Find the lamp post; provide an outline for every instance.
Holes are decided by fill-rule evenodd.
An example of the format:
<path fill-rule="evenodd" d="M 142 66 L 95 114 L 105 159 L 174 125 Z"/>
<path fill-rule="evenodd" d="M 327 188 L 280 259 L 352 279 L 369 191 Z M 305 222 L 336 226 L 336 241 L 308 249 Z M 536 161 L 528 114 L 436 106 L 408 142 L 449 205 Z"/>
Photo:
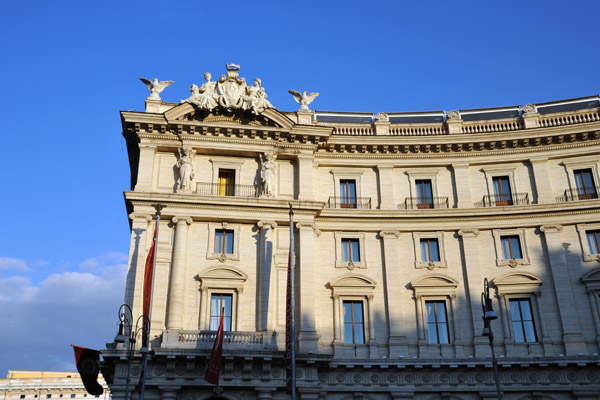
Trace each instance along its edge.
<path fill-rule="evenodd" d="M 481 299 L 483 314 L 484 327 L 482 331 L 482 336 L 488 336 L 492 355 L 492 361 L 498 400 L 502 400 L 502 396 L 499 379 L 497 365 L 493 343 L 493 333 L 491 327 L 491 321 L 497 319 L 498 317 L 497 313 L 493 309 L 489 293 L 489 283 L 487 277 L 484 280 L 484 291 L 482 292 Z"/>
<path fill-rule="evenodd" d="M 119 309 L 119 327 L 118 332 L 114 339 L 114 343 L 121 344 L 125 342 L 124 329 L 126 325 L 128 328 L 128 335 L 127 340 L 128 344 L 127 351 L 127 372 L 125 392 L 125 400 L 130 400 L 131 394 L 129 389 L 131 378 L 131 366 L 134 356 L 135 348 L 138 334 L 142 331 L 142 346 L 139 350 L 139 354 L 145 354 L 149 351 L 147 342 L 148 332 L 148 317 L 144 315 L 139 316 L 134 327 L 132 323 L 133 317 L 131 308 L 126 304 L 122 304 Z M 140 327 L 140 321 L 142 321 Z"/>

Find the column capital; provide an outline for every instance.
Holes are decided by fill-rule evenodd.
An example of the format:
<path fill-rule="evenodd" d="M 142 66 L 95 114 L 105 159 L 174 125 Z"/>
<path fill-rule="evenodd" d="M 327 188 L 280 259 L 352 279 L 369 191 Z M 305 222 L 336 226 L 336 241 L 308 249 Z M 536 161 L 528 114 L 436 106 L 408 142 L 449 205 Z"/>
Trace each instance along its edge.
<path fill-rule="evenodd" d="M 561 232 L 564 228 L 563 226 L 559 224 L 554 224 L 556 225 L 542 225 L 540 228 L 540 230 L 546 234 L 551 233 L 557 233 Z"/>
<path fill-rule="evenodd" d="M 263 229 L 274 229 L 279 225 L 274 221 L 269 221 L 263 220 L 265 221 L 258 221 L 257 224 L 258 228 Z"/>
<path fill-rule="evenodd" d="M 171 219 L 171 220 L 174 224 L 185 223 L 187 223 L 187 225 L 191 225 L 193 221 L 191 217 L 176 216 Z"/>
<path fill-rule="evenodd" d="M 395 230 L 384 230 L 386 231 L 381 231 L 379 232 L 379 236 L 384 239 L 393 238 L 399 238 L 401 234 L 399 231 Z"/>
<path fill-rule="evenodd" d="M 129 217 L 129 219 L 133 221 L 138 220 L 146 220 L 147 222 L 151 222 L 153 219 L 152 215 L 146 214 L 144 214 L 130 213 L 128 217 Z"/>
<path fill-rule="evenodd" d="M 548 161 L 548 157 L 546 156 L 533 156 L 529 158 L 529 160 L 532 164 L 535 163 L 547 163 Z"/>
<path fill-rule="evenodd" d="M 320 228 L 319 230 L 316 224 L 311 222 L 296 222 L 296 228 L 298 231 L 302 231 L 313 230 L 315 234 L 315 235 L 320 236 L 321 232 Z"/>
<path fill-rule="evenodd" d="M 479 235 L 480 231 L 477 229 L 471 228 L 467 228 L 469 229 L 461 229 L 458 231 L 458 235 L 462 237 L 476 237 Z"/>

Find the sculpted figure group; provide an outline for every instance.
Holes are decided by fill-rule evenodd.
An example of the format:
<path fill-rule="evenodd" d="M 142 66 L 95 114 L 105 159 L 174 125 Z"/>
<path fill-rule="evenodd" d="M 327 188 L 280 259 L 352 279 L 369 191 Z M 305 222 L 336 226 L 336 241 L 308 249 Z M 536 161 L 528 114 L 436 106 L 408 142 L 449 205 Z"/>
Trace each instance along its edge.
<path fill-rule="evenodd" d="M 271 103 L 267 100 L 267 94 L 262 86 L 259 78 L 254 79 L 254 86 L 248 86 L 244 78 L 238 78 L 239 65 L 233 64 L 227 64 L 227 76 L 221 76 L 218 81 L 211 81 L 212 75 L 207 72 L 204 76 L 206 81 L 200 88 L 195 84 L 191 86 L 190 91 L 193 94 L 187 99 L 181 101 L 196 104 L 199 108 L 211 111 L 218 105 L 230 111 L 236 109 L 251 110 L 253 114 L 258 115 L 268 108 L 274 108 Z"/>

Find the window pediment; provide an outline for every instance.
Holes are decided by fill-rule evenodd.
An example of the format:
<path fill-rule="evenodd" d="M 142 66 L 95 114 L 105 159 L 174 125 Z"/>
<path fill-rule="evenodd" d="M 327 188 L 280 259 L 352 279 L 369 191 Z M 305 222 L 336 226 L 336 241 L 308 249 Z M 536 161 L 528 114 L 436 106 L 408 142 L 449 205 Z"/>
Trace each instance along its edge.
<path fill-rule="evenodd" d="M 197 275 L 197 279 L 203 282 L 211 280 L 226 280 L 230 282 L 233 281 L 239 281 L 239 283 L 243 283 L 248 279 L 247 275 L 238 269 L 231 266 L 219 266 L 217 267 L 210 268 L 201 273 Z"/>
<path fill-rule="evenodd" d="M 493 284 L 498 290 L 498 295 L 513 293 L 530 293 L 537 292 L 540 285 L 544 282 L 541 278 L 534 274 L 525 272 L 518 273 L 509 273 L 493 280 Z"/>
<path fill-rule="evenodd" d="M 349 288 L 354 287 L 369 288 L 373 289 L 376 285 L 376 282 L 365 276 L 361 275 L 346 275 L 330 283 L 329 286 L 332 288 L 340 288 L 344 287 Z"/>
<path fill-rule="evenodd" d="M 434 275 L 429 275 L 418 278 L 409 283 L 409 287 L 414 290 L 416 297 L 427 296 L 455 296 L 455 291 L 458 285 L 458 281 L 448 276 L 440 274 L 436 274 Z"/>

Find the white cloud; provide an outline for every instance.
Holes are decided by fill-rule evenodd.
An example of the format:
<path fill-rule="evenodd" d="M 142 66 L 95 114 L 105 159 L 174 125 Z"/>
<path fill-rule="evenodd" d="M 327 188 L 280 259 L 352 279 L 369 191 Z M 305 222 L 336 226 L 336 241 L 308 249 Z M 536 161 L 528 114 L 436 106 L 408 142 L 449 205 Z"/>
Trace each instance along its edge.
<path fill-rule="evenodd" d="M 20 370 L 74 370 L 75 366 L 71 344 L 94 348 L 103 348 L 107 342 L 112 341 L 117 329 L 117 311 L 123 300 L 127 266 L 126 262 L 127 256 L 120 253 L 110 253 L 105 256 L 87 259 L 80 264 L 80 270 L 61 273 L 52 273 L 36 284 L 26 277 L 16 275 L 0 279 L 0 324 L 3 328 L 0 332 L 0 343 L 5 344 L 0 361 L 0 375 L 6 375 L 8 369 Z M 47 271 L 53 268 L 43 268 Z"/>
<path fill-rule="evenodd" d="M 5 257 L 0 257 L 0 270 L 26 271 L 29 269 L 26 262 L 24 260 L 15 258 Z"/>

